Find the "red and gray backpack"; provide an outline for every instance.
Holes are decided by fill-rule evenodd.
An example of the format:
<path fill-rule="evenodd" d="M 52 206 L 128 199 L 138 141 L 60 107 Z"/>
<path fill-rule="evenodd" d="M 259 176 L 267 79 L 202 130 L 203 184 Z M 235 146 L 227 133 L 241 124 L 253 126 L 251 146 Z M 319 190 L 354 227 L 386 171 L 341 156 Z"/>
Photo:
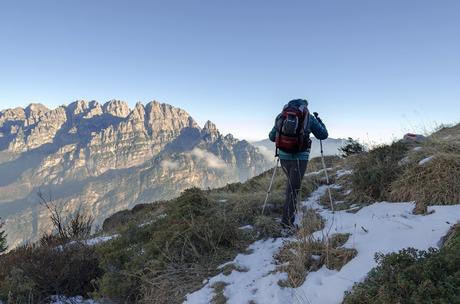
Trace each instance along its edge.
<path fill-rule="evenodd" d="M 282 112 L 277 116 L 275 123 L 276 133 L 275 146 L 276 144 L 276 155 L 279 149 L 289 153 L 294 153 L 307 151 L 311 146 L 311 142 L 308 131 L 309 121 L 310 116 L 309 111 L 306 105 L 295 106 L 288 104 L 284 106 L 284 107 Z"/>

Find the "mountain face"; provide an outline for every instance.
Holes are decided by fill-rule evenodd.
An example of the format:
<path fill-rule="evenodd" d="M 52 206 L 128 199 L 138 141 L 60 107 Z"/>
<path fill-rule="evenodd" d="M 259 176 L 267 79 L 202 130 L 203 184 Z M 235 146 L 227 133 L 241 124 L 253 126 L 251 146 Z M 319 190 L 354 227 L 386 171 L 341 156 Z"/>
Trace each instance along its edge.
<path fill-rule="evenodd" d="M 82 209 L 95 217 L 97 224 L 116 211 L 132 207 L 137 204 L 166 199 L 176 196 L 184 189 L 194 186 L 204 188 L 222 186 L 229 182 L 242 181 L 267 169 L 271 165 L 259 150 L 246 141 L 237 140 L 231 135 L 222 135 L 210 120 L 201 129 L 187 111 L 154 101 L 144 105 L 139 103 L 132 109 L 123 101 L 113 100 L 101 105 L 97 102 L 78 101 L 52 110 L 40 104 L 31 104 L 25 108 L 6 109 L 0 112 L 0 216 L 5 220 L 9 246 L 13 247 L 25 241 L 35 239 L 42 232 L 50 228 L 47 210 L 39 204 L 38 191 L 61 208 L 64 214 L 70 214 Z"/>

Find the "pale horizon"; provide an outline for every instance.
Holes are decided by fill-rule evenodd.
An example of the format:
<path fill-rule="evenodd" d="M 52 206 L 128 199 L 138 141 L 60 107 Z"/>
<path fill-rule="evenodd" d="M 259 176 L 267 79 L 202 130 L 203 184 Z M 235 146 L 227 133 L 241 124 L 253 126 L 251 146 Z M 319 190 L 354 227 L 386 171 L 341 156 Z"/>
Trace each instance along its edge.
<path fill-rule="evenodd" d="M 419 111 L 415 111 L 408 116 L 401 116 L 400 131 L 388 135 L 384 135 L 380 137 L 371 137 L 372 129 L 363 133 L 362 130 L 351 130 L 349 133 L 346 129 L 340 131 L 329 128 L 330 137 L 336 139 L 345 139 L 351 137 L 369 146 L 374 146 L 380 144 L 389 143 L 396 140 L 401 139 L 404 134 L 409 133 L 415 133 L 425 135 L 432 133 L 438 127 L 444 125 L 453 125 L 459 123 L 460 121 L 430 121 L 424 120 L 422 115 Z M 244 139 L 253 142 L 264 140 L 268 138 L 268 133 L 271 128 L 268 120 L 266 124 L 268 127 L 266 134 L 262 134 L 258 137 L 252 136 L 231 124 L 227 125 L 220 122 L 211 118 L 213 117 L 198 119 L 197 115 L 185 107 L 182 107 L 170 102 L 153 98 L 148 101 L 129 101 L 117 98 L 110 98 L 103 101 L 92 98 L 80 98 L 72 101 L 60 103 L 48 103 L 36 100 L 15 105 L 4 106 L 6 103 L 0 103 L 0 111 L 10 108 L 20 107 L 24 108 L 33 103 L 40 103 L 50 109 L 56 108 L 60 106 L 65 106 L 77 100 L 96 101 L 102 105 L 111 100 L 120 100 L 125 101 L 132 110 L 136 103 L 140 102 L 145 105 L 152 101 L 168 104 L 182 109 L 189 113 L 197 122 L 201 128 L 208 120 L 214 123 L 222 134 L 232 134 L 235 138 Z M 349 134 L 360 134 L 360 136 L 353 136 Z M 242 123 L 243 129 L 246 125 Z M 324 120 L 328 123 L 326 119 Z"/>

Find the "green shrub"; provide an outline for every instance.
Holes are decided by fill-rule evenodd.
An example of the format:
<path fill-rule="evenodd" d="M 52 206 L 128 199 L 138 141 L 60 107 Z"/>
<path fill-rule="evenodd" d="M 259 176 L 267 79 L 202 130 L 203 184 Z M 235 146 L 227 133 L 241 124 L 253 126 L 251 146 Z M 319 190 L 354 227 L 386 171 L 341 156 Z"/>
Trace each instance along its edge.
<path fill-rule="evenodd" d="M 19 247 L 0 257 L 0 263 L 2 266 L 0 270 L 0 299 L 7 300 L 14 303 L 46 302 L 49 297 L 56 294 L 70 296 L 74 296 L 81 295 L 86 296 L 95 289 L 91 281 L 102 274 L 94 248 L 80 243 L 74 243 L 61 246 L 30 245 L 26 245 Z"/>
<path fill-rule="evenodd" d="M 353 164 L 353 173 L 351 179 L 353 190 L 352 195 L 354 200 L 359 201 L 375 201 L 388 200 L 389 196 L 391 183 L 395 181 L 402 172 L 404 168 L 399 163 L 402 158 L 406 155 L 408 148 L 403 142 L 395 142 L 390 145 L 386 145 L 375 148 L 367 153 L 360 154 L 355 160 Z"/>
<path fill-rule="evenodd" d="M 111 242 L 100 247 L 101 263 L 105 273 L 98 282 L 99 290 L 97 294 L 101 297 L 107 297 L 118 302 L 180 303 L 187 292 L 199 287 L 203 279 L 217 271 L 216 266 L 220 263 L 231 258 L 248 243 L 243 232 L 239 230 L 237 221 L 231 216 L 231 212 L 226 204 L 210 200 L 204 191 L 194 188 L 183 192 L 180 197 L 169 202 L 165 208 L 166 216 L 146 226 L 132 225 L 118 238 Z"/>
<path fill-rule="evenodd" d="M 412 248 L 404 249 L 399 252 L 386 255 L 380 254 L 376 255 L 377 267 L 371 270 L 364 282 L 355 284 L 351 292 L 347 292 L 344 300 L 345 304 L 373 303 L 377 304 L 396 303 L 460 303 L 460 229 L 457 228 L 456 235 L 450 238 L 448 244 L 441 249 L 430 249 L 426 251 L 420 251 Z"/>
<path fill-rule="evenodd" d="M 339 148 L 339 152 L 340 150 L 341 152 L 342 157 L 347 157 L 352 155 L 359 154 L 365 151 L 365 147 L 357 141 L 349 137 L 345 145 Z"/>
<path fill-rule="evenodd" d="M 16 248 L 5 254 L 0 256 L 0 300 L 6 300 L 10 303 L 44 303 L 49 301 L 51 296 L 56 295 L 75 296 L 80 295 L 85 296 L 94 291 L 93 281 L 102 274 L 95 248 L 84 243 L 81 239 L 88 236 L 91 229 L 92 218 L 79 211 L 68 218 L 62 218 L 56 206 L 43 201 L 50 212 L 50 217 L 53 224 L 54 232 L 48 234 L 44 234 L 36 244 L 27 244 Z"/>

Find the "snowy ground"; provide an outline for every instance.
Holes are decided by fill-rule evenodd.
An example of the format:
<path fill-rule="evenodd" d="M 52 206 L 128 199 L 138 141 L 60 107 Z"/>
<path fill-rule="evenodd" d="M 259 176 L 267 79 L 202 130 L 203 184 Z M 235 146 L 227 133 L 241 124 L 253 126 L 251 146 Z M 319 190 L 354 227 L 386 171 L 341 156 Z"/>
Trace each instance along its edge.
<path fill-rule="evenodd" d="M 370 269 L 375 266 L 374 255 L 378 252 L 389 253 L 408 247 L 413 247 L 419 249 L 427 249 L 431 247 L 437 247 L 442 236 L 446 234 L 450 227 L 460 220 L 460 205 L 450 206 L 436 206 L 428 209 L 436 211 L 428 216 L 412 215 L 413 203 L 377 203 L 363 208 L 356 213 L 349 213 L 345 211 L 331 212 L 322 208 L 317 202 L 327 189 L 325 185 L 317 189 L 303 205 L 315 209 L 326 221 L 325 229 L 314 234 L 320 238 L 328 232 L 332 233 L 350 233 L 351 235 L 344 247 L 355 248 L 359 254 L 339 271 L 329 270 L 325 266 L 319 270 L 308 275 L 303 285 L 298 288 L 283 288 L 278 285 L 278 281 L 287 277 L 285 273 L 274 272 L 276 265 L 273 257 L 286 239 L 281 238 L 255 242 L 250 247 L 252 254 L 240 254 L 231 263 L 247 268 L 247 272 L 232 271 L 230 275 L 220 274 L 208 280 L 203 288 L 187 296 L 185 303 L 192 304 L 201 304 L 210 303 L 215 291 L 211 286 L 217 282 L 224 282 L 228 284 L 224 290 L 224 294 L 228 300 L 227 304 L 266 303 L 325 303 L 341 303 L 345 291 L 350 289 L 354 283 L 363 280 Z"/>
<path fill-rule="evenodd" d="M 90 299 L 83 299 L 83 297 L 79 296 L 74 297 L 54 296 L 53 296 L 50 302 L 52 304 L 99 304 L 95 301 Z"/>

